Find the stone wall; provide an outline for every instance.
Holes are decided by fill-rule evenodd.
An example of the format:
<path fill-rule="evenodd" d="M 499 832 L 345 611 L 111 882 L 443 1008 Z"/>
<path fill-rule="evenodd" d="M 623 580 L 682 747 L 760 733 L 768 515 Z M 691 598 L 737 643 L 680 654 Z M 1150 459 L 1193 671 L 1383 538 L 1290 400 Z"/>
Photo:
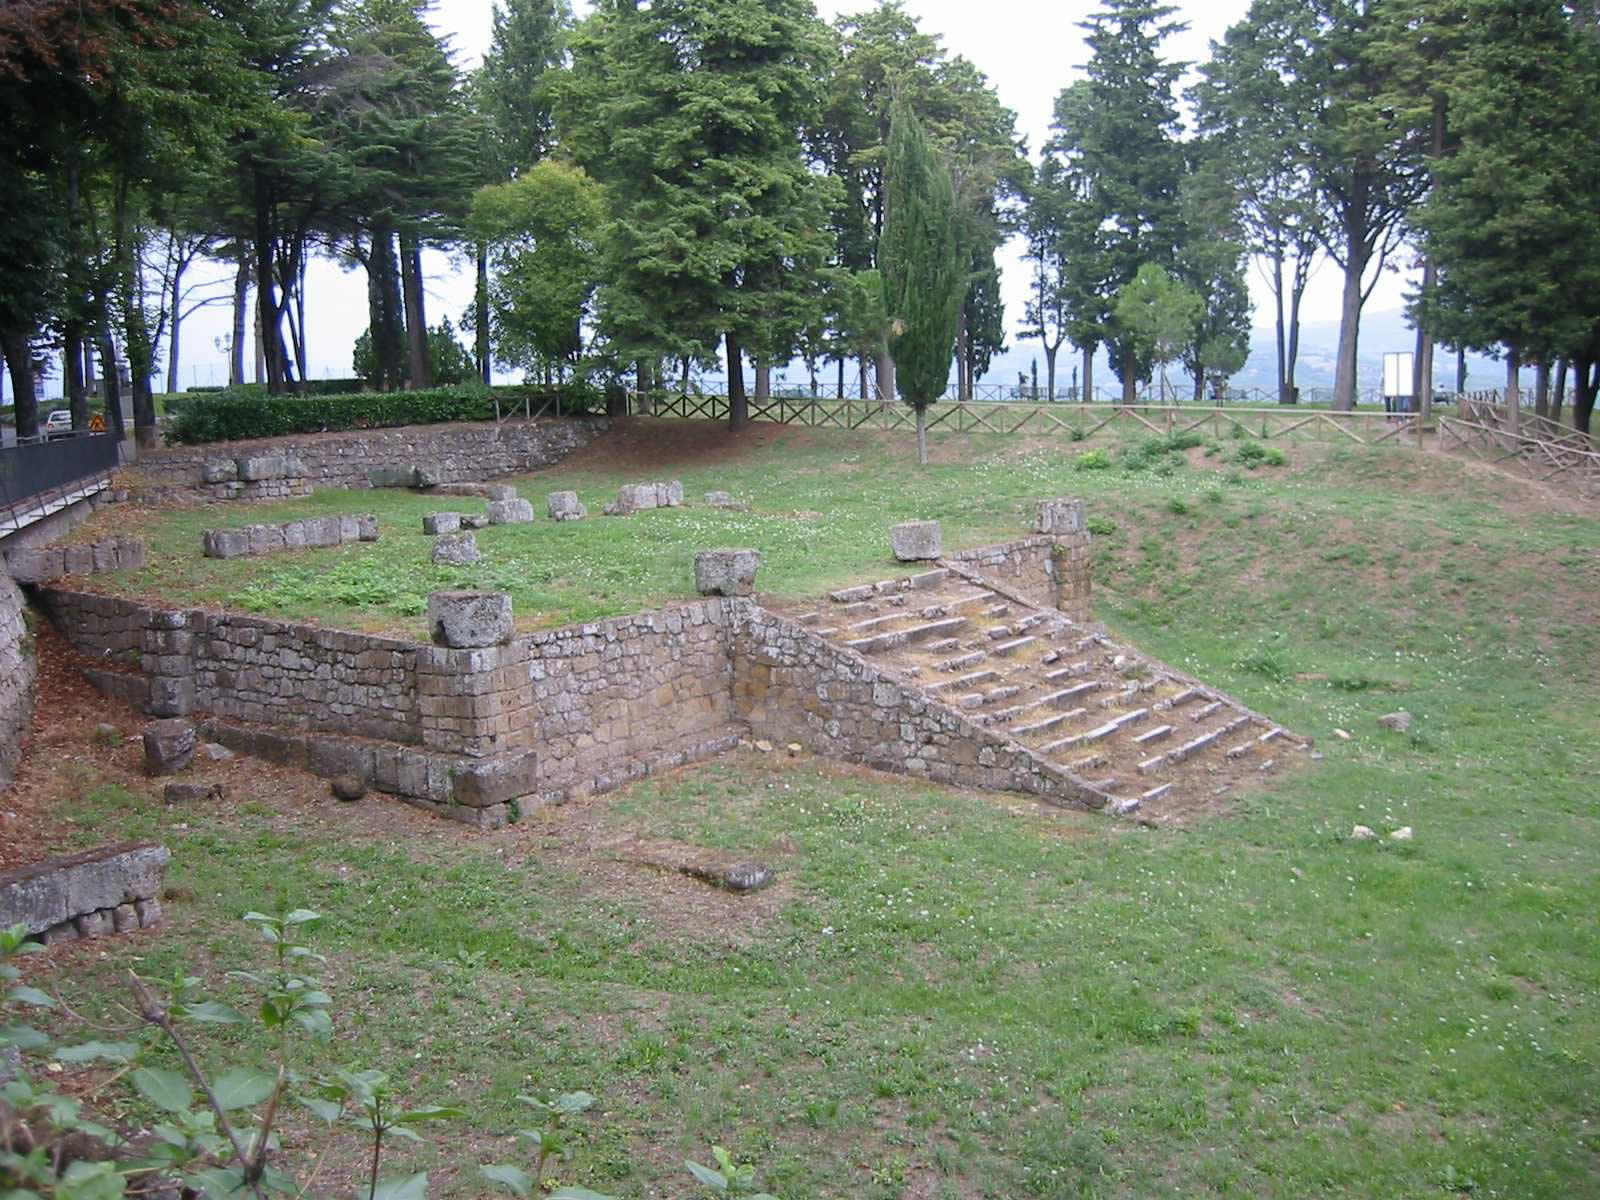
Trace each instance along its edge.
<path fill-rule="evenodd" d="M 6 573 L 0 572 L 0 792 L 9 787 L 21 758 L 23 737 L 32 711 L 37 665 L 29 632 L 23 616 L 25 604 L 21 591 Z"/>
<path fill-rule="evenodd" d="M 72 575 L 87 575 L 123 570 L 140 570 L 146 565 L 146 549 L 143 542 L 133 538 L 120 537 L 67 546 L 51 545 L 32 547 L 7 548 L 4 552 L 6 572 L 19 583 L 36 583 Z"/>
<path fill-rule="evenodd" d="M 604 432 L 608 424 L 601 418 L 506 420 L 500 424 L 475 422 L 328 433 L 164 449 L 146 453 L 133 472 L 146 491 L 182 488 L 195 490 L 212 499 L 272 499 L 328 488 L 368 488 L 370 472 L 403 472 L 420 467 L 425 477 L 439 484 L 472 481 L 525 472 L 555 463 Z"/>
<path fill-rule="evenodd" d="M 50 860 L 24 868 L 0 872 L 0 926 L 22 925 L 31 934 L 48 943 L 128 931 L 153 925 L 161 919 L 161 886 L 170 852 L 161 845 L 126 843 Z"/>
<path fill-rule="evenodd" d="M 1085 530 L 1064 534 L 1031 536 L 1017 540 L 945 555 L 943 561 L 976 573 L 1036 605 L 1057 609 L 1074 621 L 1087 622 L 1093 619 L 1090 590 L 1091 535 Z"/>
<path fill-rule="evenodd" d="M 825 640 L 805 628 L 750 603 L 740 609 L 734 649 L 734 693 L 736 709 L 755 737 L 799 742 L 820 755 L 953 785 L 1031 793 L 1073 807 L 1102 808 L 1108 798 L 1010 740 L 970 722 L 961 713 L 882 673 L 862 656 Z"/>

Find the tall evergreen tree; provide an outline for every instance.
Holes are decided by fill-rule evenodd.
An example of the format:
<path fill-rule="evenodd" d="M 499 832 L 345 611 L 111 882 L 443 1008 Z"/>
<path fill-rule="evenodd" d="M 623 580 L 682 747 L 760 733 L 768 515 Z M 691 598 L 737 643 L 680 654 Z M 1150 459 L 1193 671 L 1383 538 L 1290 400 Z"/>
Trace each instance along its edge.
<path fill-rule="evenodd" d="M 1184 65 L 1161 57 L 1161 42 L 1185 27 L 1172 19 L 1177 9 L 1148 0 L 1109 0 L 1082 25 L 1091 54 L 1083 79 L 1057 97 L 1054 132 L 1045 152 L 1056 159 L 1066 193 L 1065 218 L 1086 245 L 1081 257 L 1082 275 L 1073 291 L 1086 347 L 1103 336 L 1110 349 L 1112 366 L 1122 380 L 1124 403 L 1134 401 L 1139 382 L 1149 377 L 1151 362 L 1139 352 L 1140 342 L 1118 327 L 1111 298 L 1147 263 L 1172 268 L 1182 236 L 1178 188 L 1184 172 L 1179 116 L 1173 90 Z"/>
<path fill-rule="evenodd" d="M 961 242 L 962 219 L 957 207 L 948 167 L 936 156 L 910 107 L 902 102 L 894 108 L 885 174 L 884 227 L 879 250 L 885 310 L 891 322 L 890 351 L 895 361 L 897 382 L 902 398 L 915 410 L 919 463 L 927 464 L 926 411 L 947 386 L 959 313 L 968 285 L 968 255 Z"/>
<path fill-rule="evenodd" d="M 579 163 L 609 189 L 611 217 L 606 230 L 606 281 L 599 298 L 599 322 L 617 357 L 624 360 L 707 359 L 724 343 L 729 380 L 731 429 L 743 428 L 748 414 L 742 367 L 744 354 L 769 362 L 787 360 L 802 333 L 817 320 L 824 292 L 820 274 L 832 248 L 826 227 L 831 185 L 811 170 L 800 132 L 815 127 L 826 34 L 809 0 L 662 0 L 642 7 L 628 0 L 602 0 L 573 37 L 573 69 L 561 95 L 562 138 Z"/>

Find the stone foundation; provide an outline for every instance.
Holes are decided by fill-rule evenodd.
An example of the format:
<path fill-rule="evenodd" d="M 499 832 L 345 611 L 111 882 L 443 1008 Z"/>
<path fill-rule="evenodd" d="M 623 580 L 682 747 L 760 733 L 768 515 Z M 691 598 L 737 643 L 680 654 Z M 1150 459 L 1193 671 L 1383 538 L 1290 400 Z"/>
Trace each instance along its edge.
<path fill-rule="evenodd" d="M 17 583 L 37 583 L 60 578 L 67 575 L 88 575 L 121 570 L 143 569 L 147 560 L 144 542 L 131 538 L 115 538 L 68 546 L 51 545 L 7 550 L 5 557 L 5 570 Z"/>
<path fill-rule="evenodd" d="M 175 447 L 144 453 L 134 473 L 143 490 L 158 497 L 170 489 L 188 489 L 214 500 L 271 500 L 334 488 L 368 488 L 389 477 L 400 481 L 393 486 L 473 484 L 486 478 L 526 472 L 556 463 L 609 428 L 603 418 L 574 418 L 461 423 L 305 435 L 191 447 Z"/>
<path fill-rule="evenodd" d="M 161 885 L 170 855 L 164 845 L 127 843 L 59 858 L 0 874 L 0 926 L 23 925 L 28 934 L 49 944 L 149 927 L 161 919 Z"/>
<path fill-rule="evenodd" d="M 222 559 L 264 555 L 308 547 L 326 547 L 349 543 L 376 541 L 380 537 L 376 515 L 362 514 L 307 518 L 276 524 L 252 524 L 237 528 L 204 530 L 202 536 L 203 556 Z"/>

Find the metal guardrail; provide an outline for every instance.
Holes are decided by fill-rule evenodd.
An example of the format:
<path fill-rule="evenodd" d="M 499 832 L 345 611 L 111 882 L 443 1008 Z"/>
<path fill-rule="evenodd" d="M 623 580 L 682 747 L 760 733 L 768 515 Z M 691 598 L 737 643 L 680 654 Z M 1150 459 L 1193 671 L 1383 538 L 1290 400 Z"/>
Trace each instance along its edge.
<path fill-rule="evenodd" d="M 51 514 L 76 499 L 105 487 L 119 462 L 119 442 L 111 433 L 85 433 L 77 435 L 28 440 L 25 444 L 0 448 L 0 533 L 12 532 Z"/>

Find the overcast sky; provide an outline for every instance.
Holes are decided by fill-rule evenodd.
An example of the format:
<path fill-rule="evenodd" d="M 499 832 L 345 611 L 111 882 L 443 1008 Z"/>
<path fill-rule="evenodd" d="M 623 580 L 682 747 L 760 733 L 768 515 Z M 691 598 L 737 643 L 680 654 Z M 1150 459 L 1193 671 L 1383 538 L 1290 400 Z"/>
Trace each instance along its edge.
<path fill-rule="evenodd" d="M 1083 0 L 907 0 L 906 6 L 926 31 L 940 36 L 948 53 L 965 55 L 985 73 L 1004 103 L 1017 114 L 1019 129 L 1034 156 L 1047 136 L 1055 94 L 1078 77 L 1087 52 L 1077 23 L 1098 6 Z M 307 287 L 311 374 L 316 377 L 351 375 L 350 346 L 367 324 L 365 277 L 320 261 L 310 269 Z M 226 305 L 203 311 L 185 323 L 180 359 L 180 387 L 225 381 L 225 356 L 213 343 L 229 327 Z M 490 39 L 492 0 L 439 0 L 432 17 L 435 27 L 450 38 L 458 63 L 465 69 L 478 63 Z M 1208 44 L 1244 15 L 1249 0 L 1214 0 L 1178 6 L 1189 30 L 1171 39 L 1165 47 L 1171 57 L 1194 64 L 1208 57 Z M 426 255 L 430 325 L 446 314 L 455 322 L 472 300 L 471 272 L 442 253 Z M 1307 321 L 1338 319 L 1339 274 L 1333 265 L 1323 265 L 1313 283 L 1302 313 Z M 1014 342 L 1027 279 L 1013 246 L 1001 253 L 1008 329 Z M 1402 289 L 1397 276 L 1382 281 L 1369 304 L 1369 312 L 1399 307 Z M 1256 272 L 1251 273 L 1257 325 L 1271 323 L 1270 296 Z M 870 5 L 834 0 L 819 0 L 819 10 L 826 19 Z"/>

